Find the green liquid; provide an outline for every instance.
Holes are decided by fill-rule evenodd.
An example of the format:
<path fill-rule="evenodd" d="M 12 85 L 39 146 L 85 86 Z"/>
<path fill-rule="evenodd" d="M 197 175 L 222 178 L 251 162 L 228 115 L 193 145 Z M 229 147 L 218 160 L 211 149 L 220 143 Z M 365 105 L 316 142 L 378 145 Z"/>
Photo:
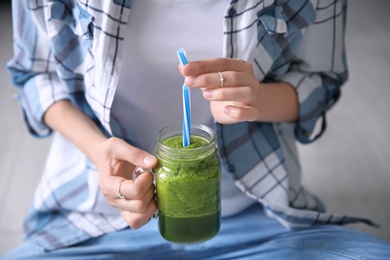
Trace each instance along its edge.
<path fill-rule="evenodd" d="M 181 243 L 196 243 L 200 241 L 205 241 L 213 237 L 218 233 L 220 225 L 220 213 L 214 213 L 214 214 L 201 217 L 187 218 L 178 218 L 166 216 L 162 214 L 159 214 L 159 226 L 161 235 L 167 240 L 174 242 Z"/>
<path fill-rule="evenodd" d="M 164 141 L 163 144 L 173 148 L 177 148 L 177 150 L 170 160 L 165 160 L 158 156 L 159 164 L 155 169 L 156 175 L 156 188 L 158 201 L 159 217 L 159 226 L 161 235 L 169 241 L 180 243 L 196 243 L 204 241 L 213 237 L 218 232 L 220 224 L 220 171 L 219 160 L 216 149 L 210 153 L 200 153 L 191 159 L 178 156 L 183 149 L 194 149 L 198 147 L 202 147 L 208 144 L 208 140 L 198 136 L 191 136 L 191 146 L 184 148 L 182 146 L 182 136 L 174 136 Z"/>

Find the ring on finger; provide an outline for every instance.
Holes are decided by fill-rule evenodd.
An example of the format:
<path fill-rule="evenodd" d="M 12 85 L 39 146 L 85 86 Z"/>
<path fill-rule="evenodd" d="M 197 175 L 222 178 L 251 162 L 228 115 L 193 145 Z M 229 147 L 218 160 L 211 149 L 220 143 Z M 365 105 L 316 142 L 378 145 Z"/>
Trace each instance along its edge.
<path fill-rule="evenodd" d="M 121 188 L 122 183 L 126 180 L 122 180 L 118 185 L 117 192 L 117 197 L 120 199 L 125 199 L 125 197 L 121 192 L 120 190 Z"/>
<path fill-rule="evenodd" d="M 222 73 L 223 72 L 218 71 L 218 72 L 220 76 L 220 88 L 222 88 L 224 84 L 225 79 Z"/>

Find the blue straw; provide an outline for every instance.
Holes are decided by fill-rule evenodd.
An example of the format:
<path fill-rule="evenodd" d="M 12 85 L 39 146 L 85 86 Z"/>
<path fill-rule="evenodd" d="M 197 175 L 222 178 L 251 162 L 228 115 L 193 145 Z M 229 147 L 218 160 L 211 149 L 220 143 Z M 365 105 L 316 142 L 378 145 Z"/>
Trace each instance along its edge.
<path fill-rule="evenodd" d="M 180 49 L 178 49 L 177 52 L 179 59 L 180 62 L 182 66 L 185 66 L 188 62 L 187 63 L 186 53 L 184 49 L 182 48 Z"/>
<path fill-rule="evenodd" d="M 190 94 L 189 89 L 187 85 L 183 84 L 183 147 L 187 147 L 190 143 L 190 139 L 191 131 L 190 133 L 191 119 L 191 113 L 190 98 Z"/>
<path fill-rule="evenodd" d="M 183 118 L 182 123 L 183 147 L 187 147 L 190 143 L 191 129 L 191 106 L 190 95 L 190 91 L 189 87 L 185 84 L 183 84 L 182 92 L 183 94 Z M 176 51 L 180 62 L 182 66 L 186 65 L 188 63 L 187 61 L 186 54 L 184 49 L 180 49 Z"/>

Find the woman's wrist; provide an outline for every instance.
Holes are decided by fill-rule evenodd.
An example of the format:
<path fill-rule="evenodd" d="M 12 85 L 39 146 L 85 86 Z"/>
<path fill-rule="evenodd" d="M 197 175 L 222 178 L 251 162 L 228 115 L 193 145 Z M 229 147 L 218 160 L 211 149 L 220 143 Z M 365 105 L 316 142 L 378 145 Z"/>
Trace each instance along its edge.
<path fill-rule="evenodd" d="M 44 116 L 44 121 L 49 127 L 65 136 L 67 138 L 73 143 L 95 164 L 98 160 L 96 151 L 99 145 L 107 139 L 107 138 L 92 120 L 76 107 L 68 100 L 66 99 L 58 101 L 49 107 Z"/>
<path fill-rule="evenodd" d="M 81 144 L 80 143 L 80 148 L 86 155 L 91 161 L 96 166 L 99 161 L 99 152 L 101 148 L 103 143 L 108 139 L 100 130 L 91 119 L 89 123 L 90 125 L 90 135 L 86 141 L 85 139 L 85 143 Z"/>
<path fill-rule="evenodd" d="M 293 86 L 288 83 L 284 82 L 277 82 L 273 83 L 260 83 L 257 94 L 256 105 L 257 110 L 258 108 L 258 116 L 257 121 L 266 122 L 289 122 L 294 121 L 298 119 L 299 104 L 297 95 L 296 91 Z"/>

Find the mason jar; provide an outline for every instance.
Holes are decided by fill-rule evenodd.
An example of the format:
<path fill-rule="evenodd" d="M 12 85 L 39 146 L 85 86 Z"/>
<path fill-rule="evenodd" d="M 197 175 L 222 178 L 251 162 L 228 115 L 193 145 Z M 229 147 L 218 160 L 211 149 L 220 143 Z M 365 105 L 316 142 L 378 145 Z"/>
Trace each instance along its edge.
<path fill-rule="evenodd" d="M 154 170 L 156 177 L 156 190 L 158 209 L 158 223 L 160 234 L 167 240 L 175 243 L 186 244 L 191 244 L 203 242 L 212 238 L 218 233 L 220 226 L 220 163 L 217 151 L 215 136 L 214 131 L 205 125 L 193 123 L 191 126 L 191 132 L 190 145 L 184 148 L 182 140 L 182 124 L 178 124 L 170 125 L 160 130 L 158 137 L 156 149 L 156 156 L 158 159 L 158 163 Z"/>

